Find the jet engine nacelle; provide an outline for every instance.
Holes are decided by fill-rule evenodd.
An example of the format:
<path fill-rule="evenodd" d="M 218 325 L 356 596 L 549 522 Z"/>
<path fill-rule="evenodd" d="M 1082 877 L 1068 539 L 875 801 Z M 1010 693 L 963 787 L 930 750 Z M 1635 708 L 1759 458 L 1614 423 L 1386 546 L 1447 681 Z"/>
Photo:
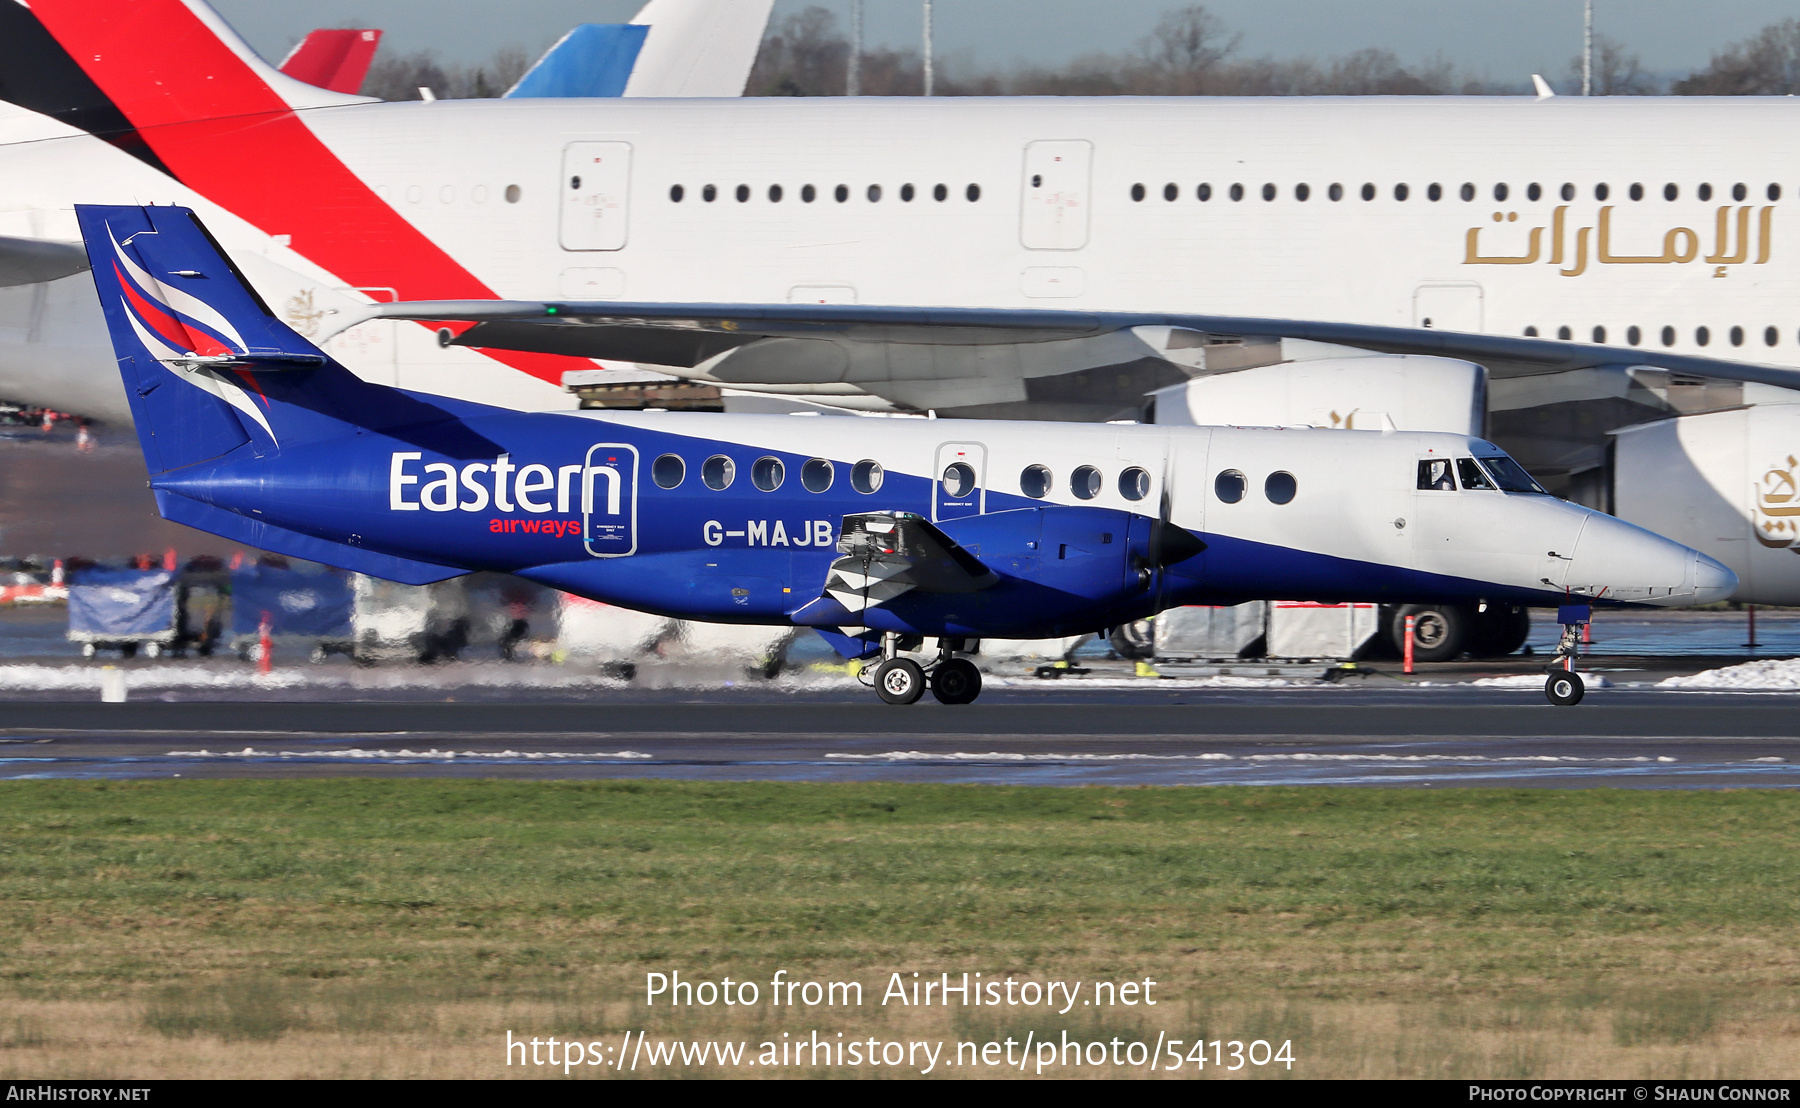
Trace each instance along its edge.
<path fill-rule="evenodd" d="M 1673 418 L 1616 431 L 1614 502 L 1617 516 L 1697 549 L 1728 565 L 1741 580 L 1733 598 L 1747 603 L 1800 605 L 1800 410 L 1800 403 L 1777 403 Z"/>
<path fill-rule="evenodd" d="M 1261 367 L 1204 376 L 1154 393 L 1156 423 L 1187 425 L 1298 426 L 1377 431 L 1388 426 L 1402 430 L 1437 431 L 1476 436 L 1485 435 L 1486 371 L 1475 363 L 1439 357 L 1373 354 L 1304 358 Z M 1284 354 L 1320 344 L 1284 342 Z"/>

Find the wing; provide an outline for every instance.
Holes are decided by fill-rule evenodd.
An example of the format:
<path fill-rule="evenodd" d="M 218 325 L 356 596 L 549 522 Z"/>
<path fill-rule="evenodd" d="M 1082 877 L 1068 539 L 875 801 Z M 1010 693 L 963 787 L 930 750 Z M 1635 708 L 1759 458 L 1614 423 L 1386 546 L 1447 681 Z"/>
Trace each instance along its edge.
<path fill-rule="evenodd" d="M 369 315 L 348 319 L 346 326 L 374 317 L 474 324 L 439 336 L 448 345 L 545 352 L 703 370 L 707 376 L 733 383 L 786 380 L 814 381 L 856 366 L 859 349 L 923 348 L 934 351 L 937 365 L 981 362 L 981 350 L 1005 349 L 1030 370 L 1068 362 L 1070 370 L 1115 363 L 1124 354 L 1161 358 L 1190 370 L 1187 377 L 1258 365 L 1256 346 L 1284 339 L 1302 339 L 1383 353 L 1429 355 L 1479 362 L 1500 378 L 1608 366 L 1643 366 L 1687 376 L 1800 388 L 1800 370 L 1641 348 L 1412 328 L 1300 320 L 1188 314 L 794 304 L 752 305 L 457 300 L 373 305 Z"/>
<path fill-rule="evenodd" d="M 910 592 L 939 593 L 969 593 L 997 584 L 999 577 L 977 558 L 920 515 L 904 512 L 875 512 L 845 516 L 837 547 L 840 556 L 831 564 L 822 598 L 814 604 L 835 602 L 851 615 L 884 604 Z"/>

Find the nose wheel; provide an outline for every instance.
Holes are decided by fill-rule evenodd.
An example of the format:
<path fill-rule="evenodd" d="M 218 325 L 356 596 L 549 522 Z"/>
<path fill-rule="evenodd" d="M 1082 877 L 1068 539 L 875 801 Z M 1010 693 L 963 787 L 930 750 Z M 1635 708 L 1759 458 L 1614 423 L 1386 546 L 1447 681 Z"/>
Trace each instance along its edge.
<path fill-rule="evenodd" d="M 1558 620 L 1563 627 L 1557 650 L 1557 660 L 1553 663 L 1545 684 L 1545 695 L 1552 704 L 1559 706 L 1572 706 L 1580 703 L 1585 694 L 1585 684 L 1573 668 L 1578 651 L 1581 630 L 1591 620 L 1591 606 L 1587 604 L 1565 604 L 1560 608 Z"/>
<path fill-rule="evenodd" d="M 1572 706 L 1581 702 L 1585 693 L 1585 686 L 1578 674 L 1572 671 L 1554 672 L 1548 677 L 1545 688 L 1545 694 L 1551 703 L 1560 706 Z"/>

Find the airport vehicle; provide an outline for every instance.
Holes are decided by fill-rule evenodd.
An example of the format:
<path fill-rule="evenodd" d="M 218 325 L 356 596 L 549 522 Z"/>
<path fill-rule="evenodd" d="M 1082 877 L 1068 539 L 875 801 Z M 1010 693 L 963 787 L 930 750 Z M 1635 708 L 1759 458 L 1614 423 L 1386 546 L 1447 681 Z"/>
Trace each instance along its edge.
<path fill-rule="evenodd" d="M 940 701 L 965 704 L 980 693 L 979 671 L 960 653 L 983 636 L 1038 638 L 1101 629 L 1176 605 L 1267 598 L 1378 600 L 1430 598 L 1586 606 L 1699 604 L 1731 594 L 1736 576 L 1707 556 L 1603 514 L 1549 496 L 1494 443 L 1445 433 L 1084 425 L 614 412 L 520 413 L 364 382 L 277 318 L 189 208 L 80 205 L 76 213 L 162 515 L 255 546 L 402 582 L 425 583 L 480 569 L 500 570 L 608 603 L 691 619 L 816 627 L 847 657 L 883 656 L 872 677 L 883 700 L 910 704 L 929 686 Z M 1546 691 L 1558 703 L 1580 699 L 1580 680 L 1568 667 L 1552 674 Z M 929 636 L 939 647 L 925 665 L 900 655 Z"/>

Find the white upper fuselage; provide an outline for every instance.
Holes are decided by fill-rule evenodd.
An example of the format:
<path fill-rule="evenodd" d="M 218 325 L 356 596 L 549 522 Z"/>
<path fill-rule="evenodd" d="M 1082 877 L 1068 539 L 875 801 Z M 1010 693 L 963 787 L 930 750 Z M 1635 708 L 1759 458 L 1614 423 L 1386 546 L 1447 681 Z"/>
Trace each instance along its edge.
<path fill-rule="evenodd" d="M 1616 345 L 1637 325 L 1647 345 L 1674 327 L 1674 349 L 1728 356 L 1731 327 L 1746 329 L 1744 358 L 1800 363 L 1791 300 L 1800 263 L 1782 208 L 1800 186 L 1800 155 L 1768 140 L 1800 117 L 1788 98 L 1294 98 L 762 99 L 701 101 L 379 104 L 305 112 L 313 131 L 398 211 L 506 297 L 758 302 L 853 295 L 859 303 L 1198 312 L 1411 325 L 1516 334 L 1567 327 L 1582 342 L 1600 325 Z M 584 249 L 565 219 L 565 152 L 583 141 L 628 144 L 630 162 L 617 249 Z M 1029 162 L 1031 144 L 1046 142 L 1041 155 L 1091 153 L 1087 173 Z M 1062 228 L 1048 227 L 1051 192 L 1064 194 Z"/>

